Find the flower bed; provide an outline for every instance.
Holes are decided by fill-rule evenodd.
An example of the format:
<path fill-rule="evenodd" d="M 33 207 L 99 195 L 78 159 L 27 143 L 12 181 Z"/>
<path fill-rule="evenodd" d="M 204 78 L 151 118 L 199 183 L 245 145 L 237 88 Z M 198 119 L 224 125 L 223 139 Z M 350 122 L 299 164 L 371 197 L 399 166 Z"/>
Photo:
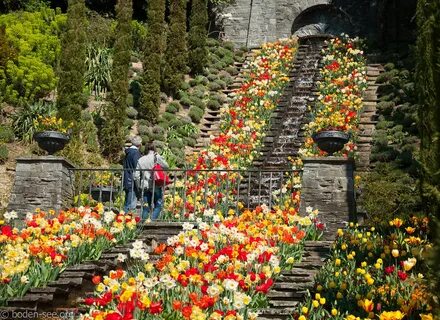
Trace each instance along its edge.
<path fill-rule="evenodd" d="M 338 236 L 333 251 L 333 256 L 317 276 L 316 295 L 305 303 L 295 319 L 325 319 L 330 318 L 351 320 L 368 318 L 385 320 L 412 319 L 433 319 L 430 313 L 428 284 L 424 277 L 426 271 L 425 257 L 426 249 L 432 245 L 426 240 L 428 219 L 414 217 L 405 222 L 398 218 L 390 221 L 390 228 L 378 231 L 374 228 L 364 229 L 351 225 L 346 231 L 338 230 Z"/>
<path fill-rule="evenodd" d="M 189 174 L 185 183 L 185 194 L 177 201 L 167 199 L 166 207 L 172 218 L 181 218 L 184 206 L 188 218 L 197 220 L 198 228 L 194 229 L 188 222 L 184 223 L 184 231 L 158 247 L 156 253 L 163 254 L 156 263 L 146 263 L 142 259 L 130 262 L 130 269 L 113 271 L 97 285 L 95 297 L 84 299 L 90 310 L 80 318 L 85 319 L 257 319 L 256 309 L 267 306 L 266 295 L 281 269 L 286 269 L 301 258 L 302 248 L 301 242 L 307 237 L 315 239 L 319 233 L 315 210 L 308 210 L 308 217 L 298 217 L 299 192 L 292 192 L 290 185 L 277 194 L 279 204 L 271 209 L 265 206 L 258 207 L 252 211 L 242 208 L 240 215 L 227 206 L 219 208 L 215 206 L 218 202 L 225 203 L 235 192 L 223 192 L 225 185 L 236 183 L 239 174 L 219 174 L 211 173 L 203 177 L 195 172 Z M 282 86 L 288 82 L 287 71 L 295 49 L 280 43 L 265 45 L 253 64 L 253 70 L 247 83 L 238 91 L 236 100 L 226 111 L 223 121 L 221 134 L 212 140 L 211 146 L 194 160 L 194 169 L 231 169 L 246 168 L 257 154 L 271 111 L 275 108 Z M 142 243 L 137 243 L 133 249 L 135 256 L 147 258 Z M 210 197 L 207 202 L 201 203 L 203 191 Z M 210 225 L 202 221 L 201 217 L 213 218 Z"/>
<path fill-rule="evenodd" d="M 246 169 L 257 155 L 266 130 L 270 124 L 269 119 L 285 86 L 289 80 L 288 75 L 296 48 L 296 41 L 292 40 L 287 41 L 265 44 L 250 66 L 250 72 L 242 87 L 236 91 L 235 99 L 229 107 L 223 109 L 221 132 L 217 137 L 212 138 L 209 147 L 197 154 L 190 161 L 194 170 Z M 202 173 L 194 171 L 194 173 L 189 175 L 186 181 L 177 185 L 178 197 L 169 197 L 165 199 L 166 218 L 173 219 L 188 219 L 193 220 L 198 216 L 206 216 L 206 211 L 214 208 L 221 210 L 225 207 L 218 206 L 219 202 L 226 203 L 235 193 L 234 189 L 240 176 L 237 172 L 228 174 L 219 172 Z M 205 189 L 208 197 L 204 197 Z M 207 199 L 205 202 L 200 199 Z"/>
<path fill-rule="evenodd" d="M 368 86 L 366 78 L 366 65 L 363 53 L 359 48 L 361 46 L 358 39 L 351 39 L 346 36 L 339 38 L 335 38 L 328 41 L 328 47 L 325 51 L 325 55 L 323 60 L 324 65 L 320 72 L 322 79 L 319 83 L 319 95 L 317 101 L 313 107 L 311 114 L 312 118 L 311 122 L 305 126 L 306 130 L 306 139 L 304 147 L 300 150 L 300 154 L 305 157 L 318 156 L 325 156 L 326 152 L 319 150 L 312 138 L 312 134 L 325 130 L 335 130 L 347 132 L 351 135 L 350 141 L 341 152 L 344 156 L 352 155 L 356 148 L 355 140 L 358 129 L 359 117 L 359 112 L 363 105 L 362 95 Z"/>
<path fill-rule="evenodd" d="M 184 223 L 184 231 L 178 235 L 168 239 L 167 244 L 160 245 L 155 252 L 163 254 L 155 264 L 146 262 L 140 259 L 131 262 L 127 271 L 119 270 L 110 272 L 109 276 L 97 280 L 96 297 L 85 298 L 85 304 L 89 305 L 89 312 L 80 319 L 249 319 L 257 319 L 256 309 L 267 306 L 266 295 L 273 284 L 276 276 L 282 269 L 286 269 L 301 258 L 302 251 L 301 240 L 316 227 L 304 221 L 312 217 L 303 218 L 297 217 L 295 208 L 285 211 L 271 211 L 266 207 L 258 207 L 253 211 L 246 210 L 238 217 L 229 217 L 220 223 L 210 224 L 199 221 L 197 230 L 191 223 Z M 132 254 L 147 259 L 141 242 L 133 246 Z M 310 225 L 303 229 L 301 223 Z M 289 226 L 282 221 L 290 221 Z"/>
<path fill-rule="evenodd" d="M 105 212 L 101 204 L 93 208 L 86 207 L 74 208 L 59 213 L 51 212 L 46 213 L 37 209 L 36 214 L 28 214 L 25 227 L 21 229 L 14 228 L 12 224 L 5 224 L 0 227 L 0 274 L 1 278 L 0 289 L 1 304 L 5 303 L 7 299 L 24 295 L 29 288 L 42 286 L 53 280 L 68 266 L 90 259 L 98 259 L 102 252 L 117 243 L 123 243 L 135 237 L 137 228 L 137 220 L 128 214 Z M 5 214 L 6 220 L 11 220 L 17 217 L 13 211 Z"/>

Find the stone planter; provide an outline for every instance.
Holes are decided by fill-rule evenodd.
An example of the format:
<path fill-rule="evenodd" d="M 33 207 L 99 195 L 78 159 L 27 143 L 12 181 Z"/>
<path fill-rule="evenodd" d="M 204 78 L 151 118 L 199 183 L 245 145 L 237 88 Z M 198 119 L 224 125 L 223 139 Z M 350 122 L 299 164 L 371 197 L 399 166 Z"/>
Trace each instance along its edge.
<path fill-rule="evenodd" d="M 313 134 L 312 139 L 317 143 L 319 148 L 324 151 L 327 152 L 330 156 L 339 151 L 343 149 L 344 145 L 349 141 L 349 134 L 345 132 L 341 131 L 331 130 L 326 131 L 321 131 L 317 133 Z"/>
<path fill-rule="evenodd" d="M 103 186 L 99 187 L 92 187 L 91 190 L 91 196 L 95 201 L 102 202 L 106 202 L 113 201 L 116 199 L 117 191 L 118 193 L 117 188 L 110 186 Z"/>
<path fill-rule="evenodd" d="M 69 135 L 56 131 L 41 131 L 43 132 L 38 132 L 34 134 L 34 139 L 38 144 L 40 148 L 48 152 L 49 155 L 53 155 L 54 153 L 63 149 L 70 139 Z"/>

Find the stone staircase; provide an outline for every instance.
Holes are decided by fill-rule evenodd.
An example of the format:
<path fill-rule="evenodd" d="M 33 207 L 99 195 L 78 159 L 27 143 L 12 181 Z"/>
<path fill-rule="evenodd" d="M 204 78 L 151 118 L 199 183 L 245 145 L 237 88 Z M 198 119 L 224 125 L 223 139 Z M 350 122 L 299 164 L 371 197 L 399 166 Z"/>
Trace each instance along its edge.
<path fill-rule="evenodd" d="M 289 75 L 290 80 L 278 102 L 278 106 L 271 116 L 271 128 L 267 133 L 260 150 L 261 156 L 253 161 L 252 168 L 259 171 L 243 177 L 243 182 L 240 186 L 241 200 L 251 208 L 262 203 L 271 204 L 271 192 L 282 185 L 284 177 L 282 171 L 291 168 L 289 157 L 295 158 L 298 154 L 299 149 L 303 145 L 305 136 L 303 126 L 309 121 L 306 115 L 308 106 L 314 101 L 317 94 L 316 81 L 319 81 L 320 62 L 322 58 L 322 50 L 328 37 L 324 36 L 309 36 L 300 39 L 298 50 Z"/>
<path fill-rule="evenodd" d="M 192 150 L 192 152 L 197 152 L 209 145 L 211 136 L 215 136 L 219 134 L 220 130 L 221 111 L 212 109 L 207 107 L 204 114 L 199 126 L 200 131 L 200 135 L 195 146 Z M 256 48 L 247 53 L 245 57 L 244 62 L 234 62 L 234 66 L 238 69 L 238 74 L 234 77 L 234 81 L 227 88 L 220 91 L 229 98 L 228 100 L 233 98 L 235 95 L 235 91 L 241 87 L 245 78 L 246 73 L 249 71 L 249 63 L 253 58 Z M 228 101 L 222 105 L 224 106 L 228 105 Z"/>
<path fill-rule="evenodd" d="M 268 294 L 269 307 L 264 309 L 259 310 L 259 315 L 258 319 L 264 320 L 268 319 L 279 320 L 290 319 L 294 311 L 297 311 L 296 307 L 304 300 L 307 295 L 309 290 L 312 292 L 315 284 L 314 279 L 316 274 L 321 267 L 328 256 L 330 251 L 331 241 L 306 241 L 304 245 L 304 251 L 302 260 L 294 265 L 293 269 L 286 271 L 282 271 L 280 276 L 277 279 Z"/>
<path fill-rule="evenodd" d="M 376 107 L 378 100 L 377 90 L 379 86 L 376 82 L 377 78 L 384 70 L 382 65 L 378 64 L 367 64 L 367 70 L 368 88 L 365 92 L 364 97 L 364 104 L 362 112 L 360 115 L 358 147 L 358 153 L 359 157 L 356 163 L 356 170 L 359 172 L 365 172 L 369 170 L 370 166 L 370 157 L 373 137 L 377 120 Z"/>

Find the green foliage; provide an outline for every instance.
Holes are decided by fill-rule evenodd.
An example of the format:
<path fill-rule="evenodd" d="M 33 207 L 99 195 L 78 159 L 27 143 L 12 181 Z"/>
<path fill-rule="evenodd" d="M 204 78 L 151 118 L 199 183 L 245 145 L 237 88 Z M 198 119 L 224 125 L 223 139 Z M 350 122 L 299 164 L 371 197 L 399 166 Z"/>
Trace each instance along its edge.
<path fill-rule="evenodd" d="M 189 65 L 193 74 L 198 74 L 202 73 L 204 67 L 206 66 L 208 53 L 206 46 L 207 38 L 207 29 L 206 29 L 208 21 L 207 6 L 207 0 L 193 0 L 192 2 L 190 22 L 189 41 Z"/>
<path fill-rule="evenodd" d="M 126 115 L 131 119 L 136 119 L 137 115 L 138 115 L 138 111 L 134 108 L 132 107 L 128 107 L 126 110 Z"/>
<path fill-rule="evenodd" d="M 9 153 L 7 146 L 4 144 L 0 144 L 0 164 L 4 164 L 7 161 Z"/>
<path fill-rule="evenodd" d="M 92 153 L 99 154 L 100 152 L 100 148 L 98 140 L 98 130 L 95 124 L 91 115 L 88 111 L 83 111 L 82 114 L 82 131 L 81 129 L 82 141 L 84 142 L 84 146 L 87 151 Z"/>
<path fill-rule="evenodd" d="M 184 79 L 184 75 L 186 72 L 187 57 L 186 30 L 186 0 L 170 0 L 170 23 L 167 42 L 167 47 L 165 53 L 163 75 L 163 86 L 166 93 L 175 96 L 182 84 Z"/>
<path fill-rule="evenodd" d="M 115 21 L 99 14 L 97 12 L 89 10 L 87 13 L 87 22 L 86 28 L 87 45 L 92 46 L 96 48 L 107 48 L 112 47 L 115 40 L 116 29 L 116 25 Z"/>
<path fill-rule="evenodd" d="M 362 189 L 362 193 L 361 204 L 367 212 L 369 223 L 373 225 L 385 223 L 394 217 L 394 215 L 404 216 L 408 216 L 419 211 L 421 202 L 417 190 L 416 179 L 411 176 L 390 163 L 378 163 L 373 171 L 367 177 Z"/>
<path fill-rule="evenodd" d="M 159 112 L 160 100 L 161 65 L 163 50 L 163 43 L 165 7 L 165 0 L 151 0 L 148 4 L 148 10 L 149 32 L 146 41 L 148 44 L 145 49 L 143 61 L 144 70 L 141 81 L 142 87 L 140 97 L 140 116 L 156 124 Z"/>
<path fill-rule="evenodd" d="M 144 40 L 147 38 L 148 34 L 148 30 L 145 24 L 136 20 L 132 20 L 132 31 L 133 47 L 133 51 L 138 54 L 142 54 L 143 51 L 144 53 L 146 41 Z"/>
<path fill-rule="evenodd" d="M 97 47 L 90 45 L 87 47 L 86 64 L 86 72 L 84 78 L 86 87 L 89 89 L 89 93 L 94 95 L 98 98 L 104 95 L 109 90 L 110 86 L 111 79 L 112 65 L 111 50 L 109 48 Z"/>
<path fill-rule="evenodd" d="M 173 114 L 178 112 L 179 111 L 181 107 L 179 103 L 174 101 L 170 103 L 169 103 L 166 108 L 166 112 L 170 113 L 174 113 Z"/>
<path fill-rule="evenodd" d="M 86 104 L 86 98 L 83 93 L 84 80 L 84 76 L 86 69 L 85 61 L 86 53 L 86 27 L 87 23 L 86 16 L 86 9 L 84 0 L 69 0 L 67 14 L 67 29 L 63 37 L 60 65 L 60 77 L 58 85 L 58 106 L 60 115 L 63 119 L 74 123 L 73 133 L 75 138 L 79 136 L 81 114 L 82 106 Z"/>
<path fill-rule="evenodd" d="M 416 72 L 416 83 L 419 102 L 420 106 L 418 114 L 420 122 L 420 136 L 421 140 L 420 161 L 422 169 L 422 190 L 426 208 L 433 214 L 440 212 L 440 112 L 440 58 L 439 54 L 440 48 L 440 3 L 436 1 L 422 0 L 418 1 L 416 18 L 418 27 L 418 36 L 416 48 L 417 59 Z"/>
<path fill-rule="evenodd" d="M 102 133 L 101 139 L 103 154 L 110 160 L 115 161 L 119 159 L 119 152 L 121 152 L 125 139 L 124 122 L 127 117 L 125 111 L 127 107 L 127 100 L 129 84 L 128 73 L 132 47 L 131 20 L 133 12 L 132 6 L 132 0 L 119 0 L 116 8 L 117 14 L 116 41 L 115 40 L 113 66 L 111 74 L 111 88 L 110 99 L 112 103 L 107 105 L 104 111 L 104 116 L 106 121 L 101 133 Z"/>
<path fill-rule="evenodd" d="M 13 129 L 9 126 L 5 125 L 0 125 L 0 142 L 4 142 L 9 143 L 14 141 L 15 137 Z"/>
<path fill-rule="evenodd" d="M 2 0 L 0 3 L 0 12 L 8 12 L 12 11 L 21 10 L 30 11 L 30 12 L 39 10 L 48 6 L 49 2 L 49 0 Z"/>
<path fill-rule="evenodd" d="M 191 84 L 186 82 L 182 82 L 181 87 L 180 85 L 180 90 L 186 91 L 187 90 L 191 87 Z"/>
<path fill-rule="evenodd" d="M 62 29 L 65 24 L 65 16 L 50 9 L 44 8 L 36 12 L 16 12 L 0 16 L 0 25 L 5 26 L 7 40 L 0 30 L 0 37 L 3 37 L 0 47 L 0 94 L 4 101 L 14 104 L 21 104 L 30 103 L 45 96 L 55 88 L 57 80 L 54 70 L 60 53 L 60 42 L 59 37 Z M 4 45 L 9 46 L 8 50 Z"/>
<path fill-rule="evenodd" d="M 200 107 L 194 106 L 190 108 L 188 115 L 194 123 L 200 123 L 201 120 L 203 116 L 204 112 L 204 110 L 199 108 Z"/>
<path fill-rule="evenodd" d="M 221 107 L 220 102 L 219 104 L 218 100 L 214 99 L 210 99 L 207 104 L 207 107 L 212 110 L 219 110 Z"/>
<path fill-rule="evenodd" d="M 437 224 L 431 223 L 431 234 L 436 237 L 437 246 L 434 246 L 433 253 L 434 258 L 431 262 L 431 291 L 436 298 L 435 318 L 440 315 L 440 305 L 438 294 L 440 290 L 440 248 L 437 244 L 440 240 L 440 224 L 438 226 L 440 207 L 440 95 L 440 1 L 418 0 L 416 18 L 418 29 L 418 37 L 416 47 L 417 60 L 416 65 L 416 85 L 420 107 L 418 111 L 421 144 L 420 145 L 421 185 L 421 190 L 425 208 Z"/>
<path fill-rule="evenodd" d="M 36 103 L 24 106 L 17 110 L 17 112 L 12 116 L 14 132 L 17 137 L 25 142 L 31 143 L 36 129 L 35 120 L 37 120 L 39 116 L 43 116 L 42 117 L 55 115 L 56 109 L 54 105 L 49 103 L 40 102 L 36 102 Z"/>

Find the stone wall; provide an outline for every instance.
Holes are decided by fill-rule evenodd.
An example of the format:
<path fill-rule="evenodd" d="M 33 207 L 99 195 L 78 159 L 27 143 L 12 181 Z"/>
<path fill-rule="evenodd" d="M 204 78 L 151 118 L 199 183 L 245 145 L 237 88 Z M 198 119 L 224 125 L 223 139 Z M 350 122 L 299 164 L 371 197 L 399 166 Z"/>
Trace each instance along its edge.
<path fill-rule="evenodd" d="M 413 41 L 414 25 L 414 15 L 416 0 L 410 0 L 402 2 L 397 0 L 236 0 L 230 5 L 221 9 L 221 13 L 217 15 L 216 24 L 223 26 L 224 35 L 226 39 L 232 41 L 238 45 L 252 48 L 259 47 L 262 43 L 288 37 L 294 32 L 293 27 L 295 23 L 300 21 L 307 25 L 302 25 L 304 34 L 329 33 L 338 35 L 342 32 L 369 39 L 371 45 L 378 45 L 382 48 L 384 44 L 407 42 Z M 299 36 L 303 35 L 300 31 Z"/>
<path fill-rule="evenodd" d="M 223 12 L 219 17 L 223 26 L 226 38 L 241 46 L 247 46 L 250 48 L 259 47 L 262 43 L 288 37 L 291 35 L 293 22 L 300 13 L 309 8 L 317 5 L 328 4 L 331 0 L 236 0 L 233 4 L 223 10 Z"/>
<path fill-rule="evenodd" d="M 8 207 L 8 211 L 15 210 L 19 215 L 19 217 L 24 217 L 27 212 L 32 212 L 37 208 L 44 210 L 54 209 L 59 210 L 70 206 L 72 202 L 73 192 L 73 183 L 74 181 L 73 172 L 69 170 L 74 166 L 64 158 L 52 156 L 44 156 L 42 157 L 27 157 L 17 158 L 16 172 L 14 185 L 12 191 Z"/>
<path fill-rule="evenodd" d="M 309 158 L 303 159 L 303 178 L 301 196 L 301 206 L 300 211 L 304 214 L 308 206 L 312 207 L 319 210 L 319 220 L 325 222 L 327 227 L 325 233 L 327 239 L 332 237 L 336 234 L 336 230 L 343 227 L 350 221 L 355 221 L 355 204 L 354 181 L 354 161 L 338 157 L 328 157 L 324 158 Z"/>

